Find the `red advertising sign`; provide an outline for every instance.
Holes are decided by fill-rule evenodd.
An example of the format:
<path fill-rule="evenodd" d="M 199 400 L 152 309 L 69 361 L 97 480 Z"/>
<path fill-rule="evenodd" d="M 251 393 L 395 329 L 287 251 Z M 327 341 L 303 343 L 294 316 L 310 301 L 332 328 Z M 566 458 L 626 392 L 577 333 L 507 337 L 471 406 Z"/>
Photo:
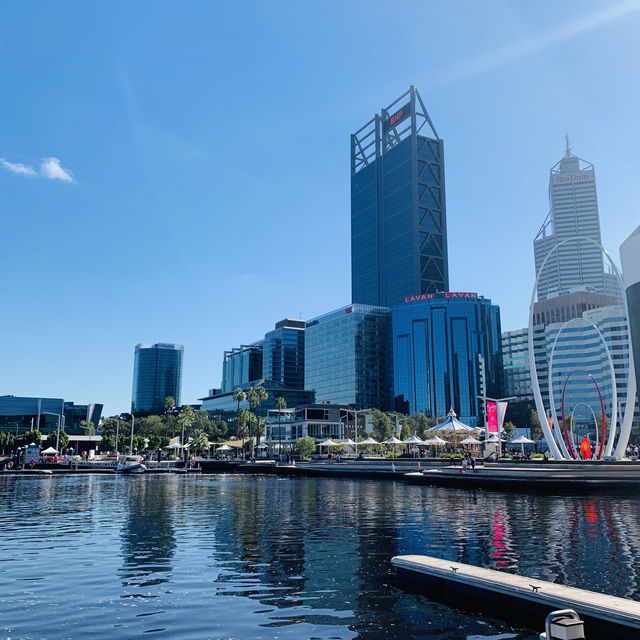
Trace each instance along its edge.
<path fill-rule="evenodd" d="M 495 402 L 486 402 L 488 433 L 498 433 L 497 407 Z"/>

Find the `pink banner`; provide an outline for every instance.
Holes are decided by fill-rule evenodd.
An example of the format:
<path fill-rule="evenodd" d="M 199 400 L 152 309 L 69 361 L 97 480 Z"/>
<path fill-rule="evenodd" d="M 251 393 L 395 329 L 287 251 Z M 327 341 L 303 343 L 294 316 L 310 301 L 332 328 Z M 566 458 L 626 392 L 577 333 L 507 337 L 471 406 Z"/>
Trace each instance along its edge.
<path fill-rule="evenodd" d="M 486 404 L 487 417 L 488 433 L 497 433 L 498 429 L 497 410 L 496 403 L 488 401 Z"/>

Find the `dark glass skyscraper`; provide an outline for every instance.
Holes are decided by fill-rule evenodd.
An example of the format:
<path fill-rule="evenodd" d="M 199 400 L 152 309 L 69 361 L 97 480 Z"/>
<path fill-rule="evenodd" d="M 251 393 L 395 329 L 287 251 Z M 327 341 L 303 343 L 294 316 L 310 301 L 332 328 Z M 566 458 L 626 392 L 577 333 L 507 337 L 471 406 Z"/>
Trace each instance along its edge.
<path fill-rule="evenodd" d="M 448 267 L 443 142 L 438 136 L 417 90 L 412 86 L 409 90 L 351 136 L 351 222 L 352 244 L 352 302 L 387 307 L 400 302 L 405 296 L 448 290 Z"/>
<path fill-rule="evenodd" d="M 500 317 L 499 307 L 474 293 L 440 293 L 408 297 L 405 303 L 394 306 L 392 310 L 394 383 L 396 410 L 408 413 L 423 412 L 432 417 L 445 417 L 452 406 L 461 421 L 472 426 L 481 426 L 482 402 L 477 396 L 499 397 L 501 392 L 502 366 Z"/>
<path fill-rule="evenodd" d="M 170 396 L 174 398 L 176 406 L 180 406 L 183 353 L 183 345 L 160 343 L 152 345 L 137 344 L 135 348 L 132 402 L 132 414 L 146 413 L 159 414 L 165 411 L 164 405 L 166 397 Z"/>
<path fill-rule="evenodd" d="M 256 382 L 262 378 L 263 358 L 263 341 L 259 341 L 248 345 L 242 345 L 238 348 L 234 348 L 229 351 L 224 351 L 223 369 L 221 387 L 221 393 L 227 393 L 232 392 L 235 388 L 247 386 L 251 382 Z"/>
<path fill-rule="evenodd" d="M 263 343 L 262 378 L 283 384 L 290 389 L 304 389 L 304 365 L 305 321 L 297 319 L 284 319 L 277 323 L 274 330 L 266 333 Z"/>

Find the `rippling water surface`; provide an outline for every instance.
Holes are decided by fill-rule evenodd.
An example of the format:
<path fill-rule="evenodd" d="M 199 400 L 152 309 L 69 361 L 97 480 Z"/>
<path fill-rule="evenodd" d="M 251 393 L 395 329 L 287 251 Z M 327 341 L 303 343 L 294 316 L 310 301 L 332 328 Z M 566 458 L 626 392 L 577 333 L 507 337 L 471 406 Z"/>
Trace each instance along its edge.
<path fill-rule="evenodd" d="M 397 587 L 389 561 L 396 554 L 422 553 L 640 600 L 640 511 L 636 498 L 535 496 L 410 486 L 388 482 L 236 476 L 100 476 L 18 477 L 0 476 L 0 638 L 118 638 L 150 637 L 165 638 L 266 638 L 370 639 L 443 638 L 477 640 L 514 638 L 532 640 L 538 634 L 460 612 Z"/>

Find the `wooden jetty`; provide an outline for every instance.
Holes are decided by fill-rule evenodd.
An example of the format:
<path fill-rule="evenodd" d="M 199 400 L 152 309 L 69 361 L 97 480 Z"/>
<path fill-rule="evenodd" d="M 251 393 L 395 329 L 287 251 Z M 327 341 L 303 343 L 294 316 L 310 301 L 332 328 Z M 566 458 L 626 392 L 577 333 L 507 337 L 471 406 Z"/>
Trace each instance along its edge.
<path fill-rule="evenodd" d="M 543 628 L 546 616 L 554 610 L 571 608 L 576 611 L 585 623 L 585 635 L 588 640 L 606 639 L 610 640 L 640 638 L 640 602 L 561 585 L 547 581 L 421 555 L 394 556 L 392 563 L 396 569 L 399 581 L 434 598 L 462 609 L 480 611 L 484 614 L 508 620 L 530 628 Z"/>

